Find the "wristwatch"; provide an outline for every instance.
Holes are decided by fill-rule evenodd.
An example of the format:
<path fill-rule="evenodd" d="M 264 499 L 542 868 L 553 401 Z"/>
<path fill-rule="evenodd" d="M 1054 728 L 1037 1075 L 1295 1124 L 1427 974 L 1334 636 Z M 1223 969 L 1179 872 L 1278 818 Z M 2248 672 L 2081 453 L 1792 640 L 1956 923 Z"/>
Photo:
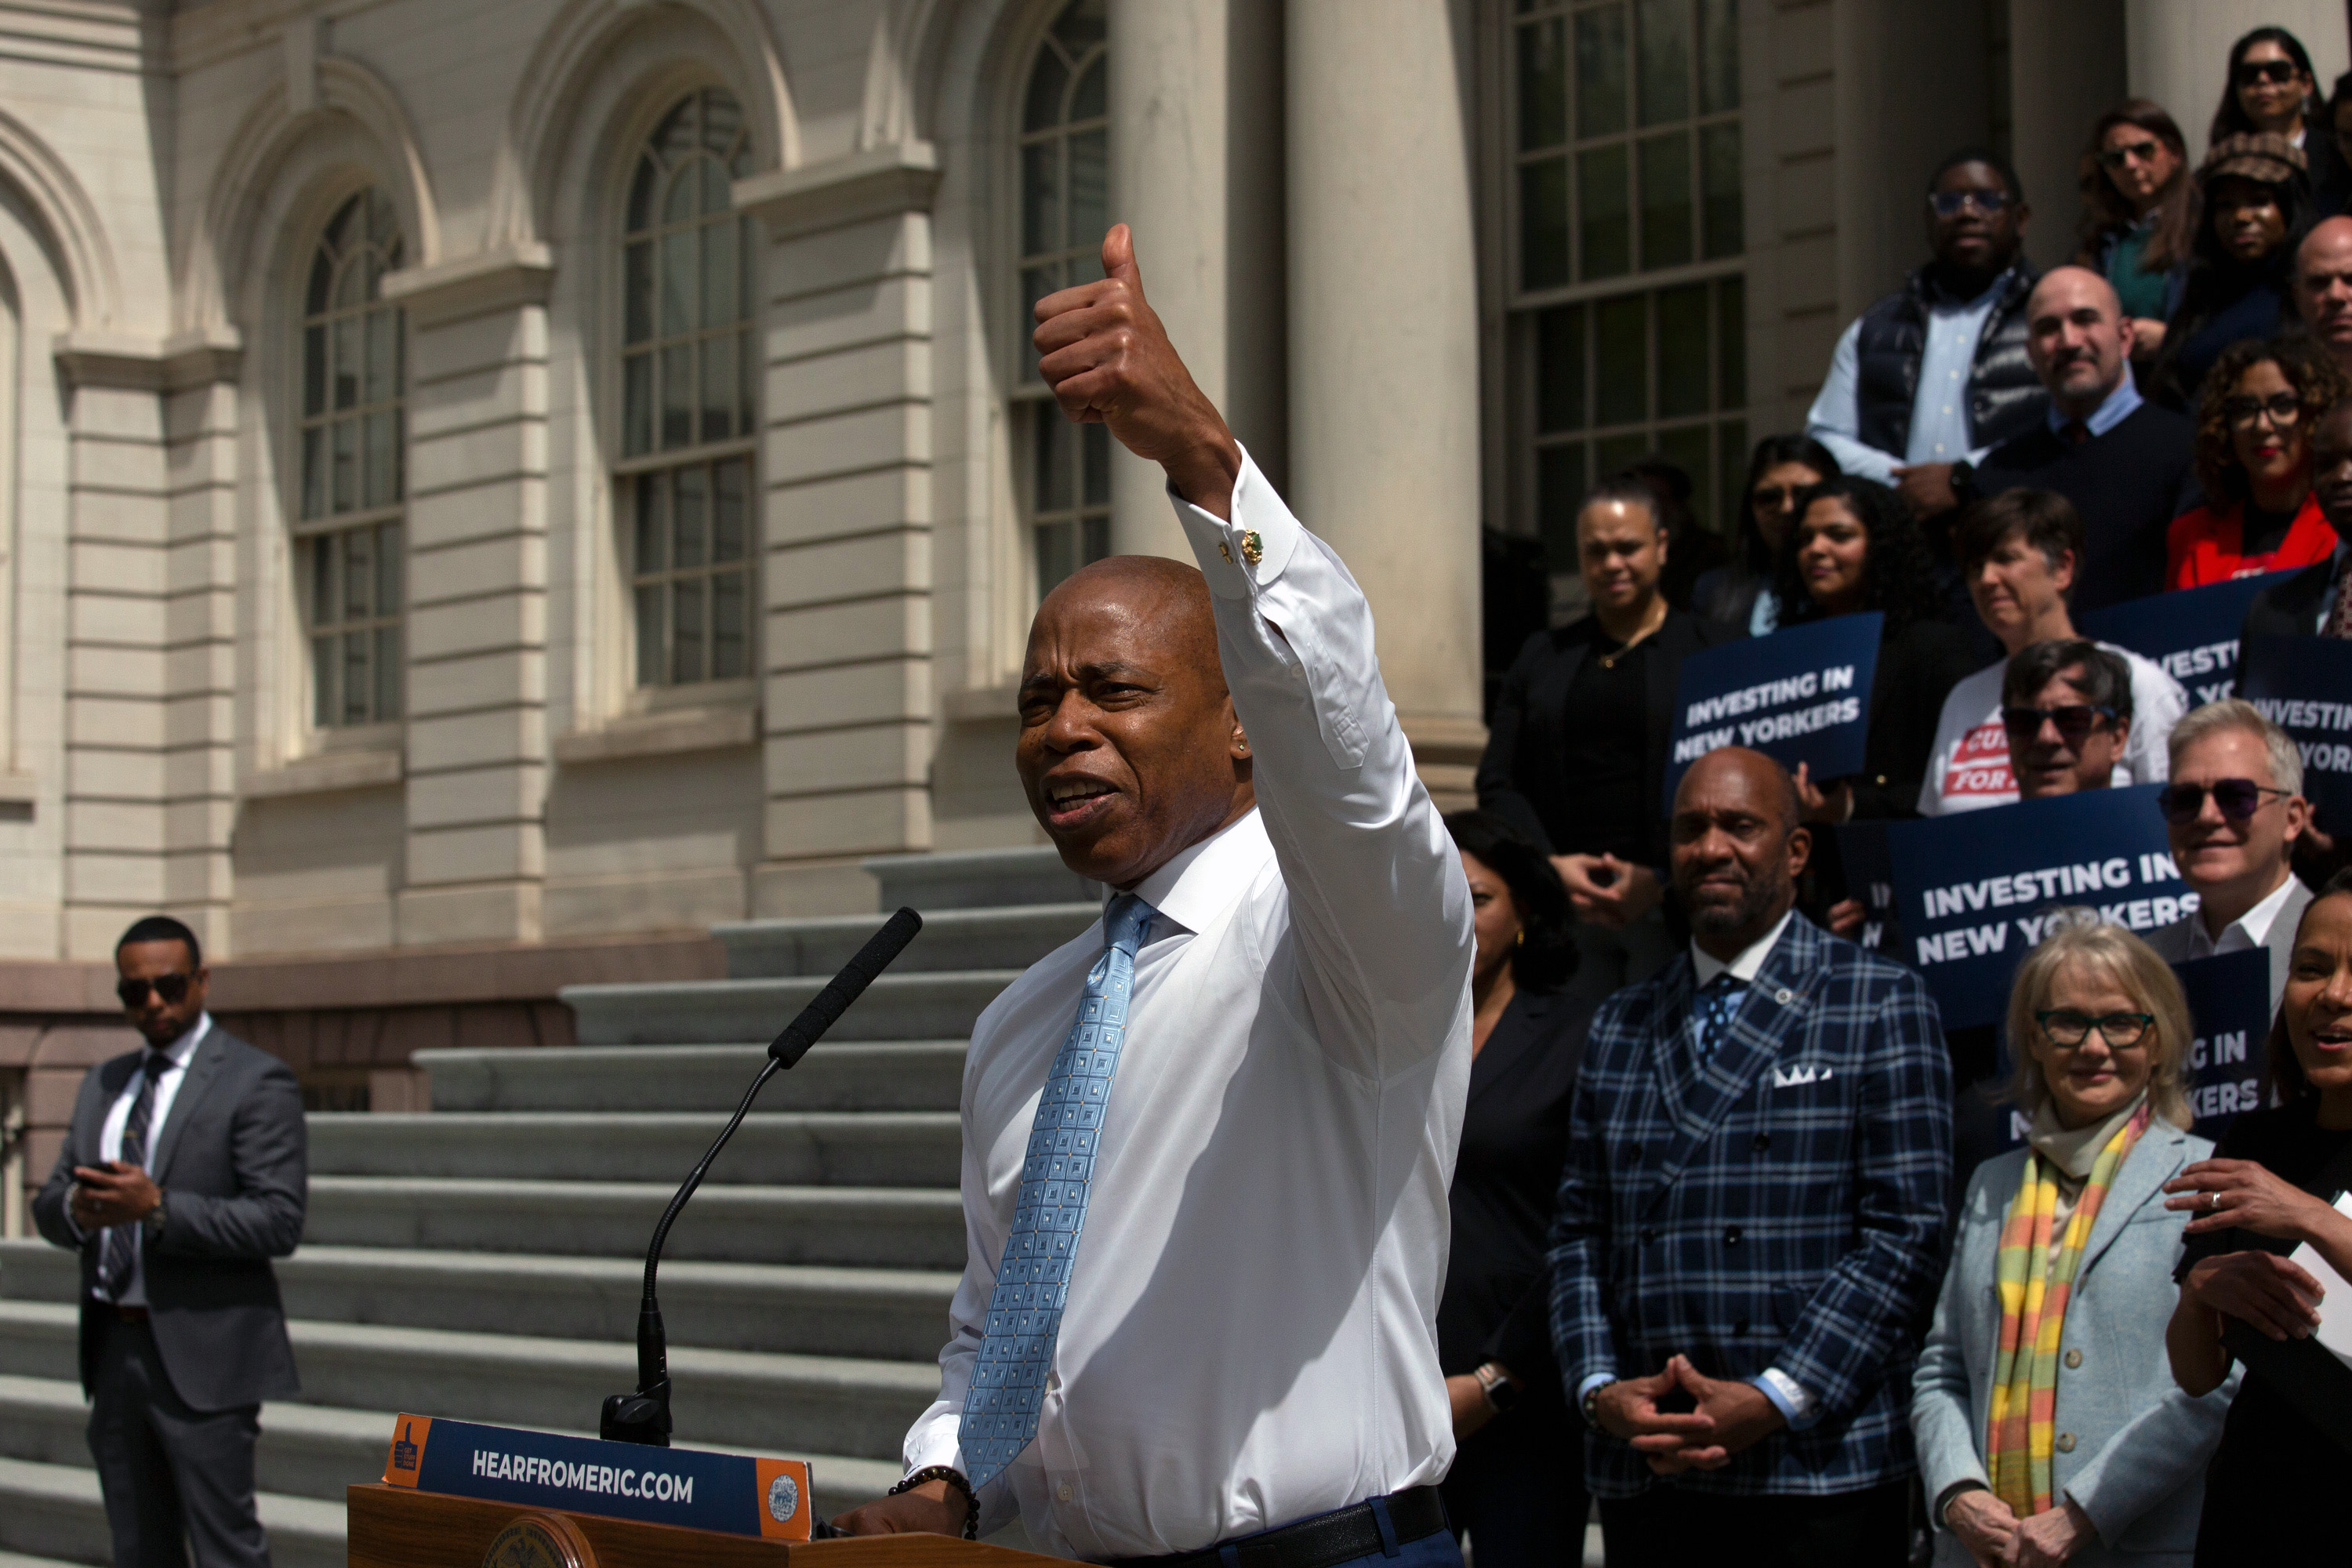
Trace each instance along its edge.
<path fill-rule="evenodd" d="M 1595 1433 L 1602 1433 L 1604 1429 L 1600 1419 L 1598 1400 L 1609 1384 L 1596 1382 L 1584 1395 L 1580 1404 L 1581 1415 L 1589 1429 Z"/>
<path fill-rule="evenodd" d="M 145 1237 L 150 1240 L 160 1238 L 166 1223 L 165 1196 L 159 1188 L 156 1205 L 142 1218 L 142 1223 Z"/>
<path fill-rule="evenodd" d="M 1491 1361 L 1477 1366 L 1473 1374 L 1480 1384 L 1484 1396 L 1490 1408 L 1497 1414 L 1507 1413 L 1518 1402 L 1522 1392 L 1518 1384 L 1507 1376 L 1496 1363 Z"/>

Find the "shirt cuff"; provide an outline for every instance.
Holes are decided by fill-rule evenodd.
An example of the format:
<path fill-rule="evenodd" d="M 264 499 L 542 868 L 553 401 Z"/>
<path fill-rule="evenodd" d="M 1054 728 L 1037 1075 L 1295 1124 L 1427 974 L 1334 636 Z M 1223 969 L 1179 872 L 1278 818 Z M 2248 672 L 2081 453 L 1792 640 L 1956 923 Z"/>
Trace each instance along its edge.
<path fill-rule="evenodd" d="M 1217 518 L 1185 500 L 1171 483 L 1167 492 L 1213 594 L 1219 598 L 1244 599 L 1281 574 L 1303 530 L 1244 448 L 1241 468 L 1234 480 L 1229 521 Z"/>
<path fill-rule="evenodd" d="M 1618 1380 L 1613 1371 L 1589 1374 L 1577 1386 L 1577 1403 L 1580 1409 L 1584 1400 L 1596 1389 Z"/>
<path fill-rule="evenodd" d="M 1814 1423 L 1817 1402 L 1811 1394 L 1786 1373 L 1777 1367 L 1768 1367 L 1763 1373 L 1746 1381 L 1759 1389 L 1781 1414 L 1792 1431 L 1804 1430 Z"/>

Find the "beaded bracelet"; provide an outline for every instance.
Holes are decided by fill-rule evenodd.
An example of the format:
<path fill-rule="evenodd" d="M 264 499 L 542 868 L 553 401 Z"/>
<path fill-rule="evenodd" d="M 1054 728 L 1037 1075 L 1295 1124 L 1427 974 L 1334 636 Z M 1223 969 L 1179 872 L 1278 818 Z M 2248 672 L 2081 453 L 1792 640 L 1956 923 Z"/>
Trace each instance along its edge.
<path fill-rule="evenodd" d="M 888 1495 L 896 1496 L 932 1480 L 944 1480 L 965 1496 L 967 1507 L 961 1539 L 976 1542 L 980 1508 L 975 1492 L 967 1478 L 961 1472 L 949 1466 L 932 1466 L 918 1470 L 892 1488 Z"/>

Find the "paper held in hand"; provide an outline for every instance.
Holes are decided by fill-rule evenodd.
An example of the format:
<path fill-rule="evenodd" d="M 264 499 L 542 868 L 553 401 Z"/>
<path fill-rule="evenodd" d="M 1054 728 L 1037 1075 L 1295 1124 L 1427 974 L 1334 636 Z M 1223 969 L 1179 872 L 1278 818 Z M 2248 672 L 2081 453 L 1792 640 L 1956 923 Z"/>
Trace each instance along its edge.
<path fill-rule="evenodd" d="M 2348 1365 L 2352 1365 L 2352 1283 L 2338 1274 L 2311 1244 L 2305 1243 L 2292 1253 L 2290 1260 L 2308 1271 L 2320 1284 L 2326 1293 L 2320 1306 L 2321 1320 L 2315 1337 L 2318 1342 Z M 2334 1205 L 2337 1211 L 2352 1218 L 2352 1192 L 2347 1192 Z"/>

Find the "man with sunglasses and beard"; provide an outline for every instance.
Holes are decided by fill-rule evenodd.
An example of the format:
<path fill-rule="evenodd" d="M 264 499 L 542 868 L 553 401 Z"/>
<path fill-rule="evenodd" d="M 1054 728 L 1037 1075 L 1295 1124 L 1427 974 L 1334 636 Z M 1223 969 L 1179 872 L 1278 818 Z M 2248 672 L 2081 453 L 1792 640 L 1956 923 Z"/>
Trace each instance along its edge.
<path fill-rule="evenodd" d="M 2302 795 L 2303 765 L 2296 743 L 2251 703 L 2234 698 L 2194 710 L 2175 727 L 2170 738 L 2171 780 L 2160 797 L 2175 863 L 2200 906 L 2176 922 L 2144 933 L 2151 948 L 2171 963 L 2261 947 L 2269 953 L 2271 1005 L 2274 1015 L 2287 981 L 2295 930 L 2313 894 L 2290 869 L 2296 841 L 2310 828 L 2311 805 Z"/>
<path fill-rule="evenodd" d="M 120 1568 L 184 1568 L 192 1551 L 196 1568 L 266 1568 L 270 1557 L 255 1507 L 255 1453 L 259 1403 L 294 1395 L 299 1386 L 270 1258 L 291 1254 L 302 1233 L 307 1194 L 307 1138 L 298 1081 L 283 1063 L 218 1028 L 206 1011 L 208 977 L 196 935 L 180 921 L 159 914 L 134 922 L 117 944 L 118 995 L 145 1047 L 102 1062 L 85 1076 L 58 1162 L 32 1206 L 40 1233 L 57 1246 L 80 1252 L 80 1372 L 92 1409 L 88 1431 Z"/>

